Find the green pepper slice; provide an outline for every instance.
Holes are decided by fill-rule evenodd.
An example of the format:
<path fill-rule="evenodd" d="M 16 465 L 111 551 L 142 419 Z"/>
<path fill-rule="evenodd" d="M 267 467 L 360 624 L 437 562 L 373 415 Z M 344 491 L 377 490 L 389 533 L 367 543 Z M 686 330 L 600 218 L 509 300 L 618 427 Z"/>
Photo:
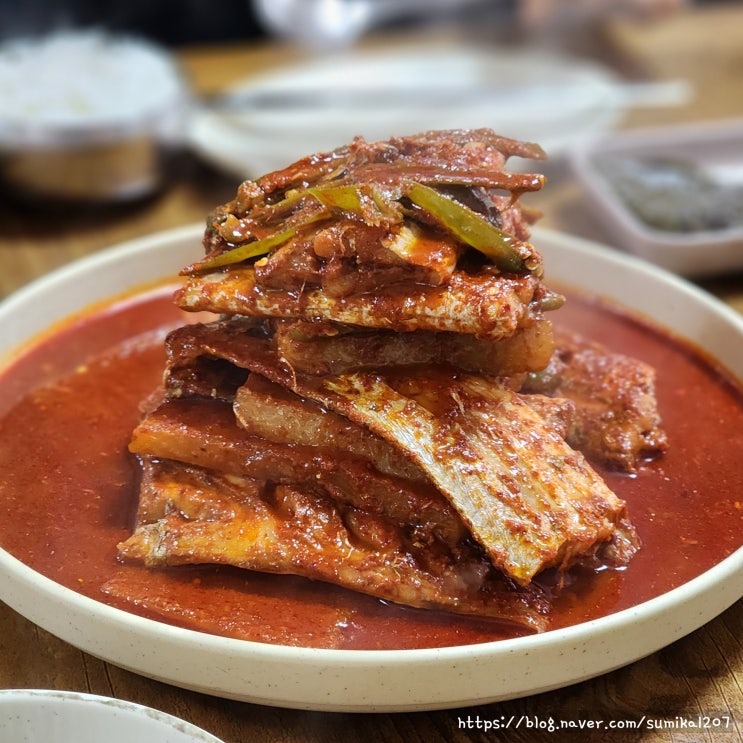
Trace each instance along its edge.
<path fill-rule="evenodd" d="M 377 226 L 383 222 L 390 223 L 397 223 L 402 221 L 402 214 L 398 204 L 387 198 L 373 185 L 365 184 L 330 184 L 310 187 L 305 190 L 327 208 L 341 211 L 358 217 L 368 224 Z"/>
<path fill-rule="evenodd" d="M 362 198 L 358 186 L 347 184 L 345 185 L 319 186 L 306 188 L 306 191 L 313 196 L 325 206 L 330 208 L 361 215 L 363 207 Z"/>
<path fill-rule="evenodd" d="M 490 223 L 475 212 L 432 188 L 419 183 L 413 182 L 404 191 L 413 203 L 430 214 L 460 240 L 481 252 L 493 261 L 502 270 L 513 272 L 522 271 L 524 267 L 523 260 L 517 248 L 519 241 Z"/>
<path fill-rule="evenodd" d="M 193 267 L 193 270 L 203 271 L 238 263 L 259 256 L 267 254 L 271 249 L 285 243 L 296 234 L 296 229 L 288 229 L 281 232 L 275 233 L 266 237 L 243 244 L 211 258 L 207 258 Z"/>

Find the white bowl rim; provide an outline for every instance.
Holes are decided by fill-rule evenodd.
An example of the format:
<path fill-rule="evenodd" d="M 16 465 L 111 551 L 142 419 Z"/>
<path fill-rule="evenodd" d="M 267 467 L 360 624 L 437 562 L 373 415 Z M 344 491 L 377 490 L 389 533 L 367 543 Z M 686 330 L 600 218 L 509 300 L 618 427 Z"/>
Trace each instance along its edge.
<path fill-rule="evenodd" d="M 166 726 L 177 732 L 190 736 L 194 743 L 223 743 L 220 739 L 203 729 L 181 718 L 150 706 L 118 698 L 93 693 L 68 690 L 33 688 L 12 688 L 8 689 L 0 689 L 0 722 L 2 722 L 3 710 L 19 703 L 52 703 L 56 709 L 61 709 L 60 705 L 68 702 L 75 703 L 75 710 L 78 715 L 81 704 L 84 709 L 114 710 L 152 721 L 159 726 Z"/>
<path fill-rule="evenodd" d="M 692 597 L 709 582 L 723 582 L 743 569 L 743 546 L 718 563 L 694 578 L 658 596 L 628 608 L 591 620 L 541 633 L 489 642 L 431 648 L 364 650 L 307 647 L 258 642 L 208 634 L 140 616 L 88 597 L 60 584 L 29 567 L 0 547 L 0 563 L 22 579 L 39 580 L 49 597 L 65 602 L 79 603 L 81 609 L 98 612 L 116 624 L 150 630 L 164 637 L 193 640 L 200 644 L 206 641 L 217 648 L 239 654 L 282 656 L 295 660 L 308 659 L 341 663 L 345 665 L 369 666 L 403 664 L 413 659 L 422 661 L 432 655 L 439 659 L 457 658 L 463 655 L 486 655 L 490 652 L 505 653 L 521 650 L 527 651 L 558 641 L 573 642 L 598 630 L 608 634 L 641 615 L 650 618 L 663 614 L 670 608 Z"/>

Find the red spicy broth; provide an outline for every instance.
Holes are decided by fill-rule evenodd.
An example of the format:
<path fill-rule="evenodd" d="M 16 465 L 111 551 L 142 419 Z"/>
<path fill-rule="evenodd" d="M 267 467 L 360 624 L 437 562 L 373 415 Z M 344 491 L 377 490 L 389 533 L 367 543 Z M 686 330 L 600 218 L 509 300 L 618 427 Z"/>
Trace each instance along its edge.
<path fill-rule="evenodd" d="M 394 606 L 334 587 L 287 576 L 264 575 L 230 568 L 193 567 L 154 571 L 117 561 L 116 545 L 130 534 L 136 509 L 137 465 L 126 446 L 139 417 L 139 405 L 161 381 L 164 359 L 162 340 L 168 330 L 191 319 L 172 306 L 170 288 L 163 287 L 78 318 L 50 335 L 3 372 L 0 384 L 5 393 L 0 412 L 0 500 L 6 515 L 0 524 L 0 545 L 35 570 L 80 593 L 137 614 L 205 632 L 265 642 L 318 647 L 379 649 L 451 646 L 513 637 L 513 630 L 495 622 Z M 662 594 L 707 570 L 740 547 L 743 530 L 743 468 L 735 466 L 743 449 L 743 393 L 740 386 L 686 345 L 624 313 L 586 297 L 570 294 L 568 304 L 554 319 L 616 350 L 642 359 L 656 367 L 659 404 L 671 445 L 668 455 L 643 467 L 637 477 L 602 471 L 609 484 L 629 505 L 630 514 L 644 545 L 626 569 L 570 576 L 554 606 L 553 628 L 608 614 Z"/>

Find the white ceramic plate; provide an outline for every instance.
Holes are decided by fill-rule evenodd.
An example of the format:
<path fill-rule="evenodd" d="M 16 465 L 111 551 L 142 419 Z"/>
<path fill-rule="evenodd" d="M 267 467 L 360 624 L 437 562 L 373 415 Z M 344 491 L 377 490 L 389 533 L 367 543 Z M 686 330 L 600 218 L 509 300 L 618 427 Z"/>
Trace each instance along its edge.
<path fill-rule="evenodd" d="M 225 638 L 173 627 L 104 605 L 50 581 L 0 549 L 0 598 L 22 615 L 76 647 L 125 668 L 165 682 L 211 694 L 263 704 L 322 710 L 379 712 L 462 707 L 538 693 L 599 675 L 655 652 L 714 618 L 743 595 L 743 548 L 702 575 L 651 601 L 597 620 L 535 636 L 469 646 L 399 651 L 363 651 L 312 649 L 270 645 Z M 549 276 L 620 301 L 632 286 L 632 307 L 696 342 L 743 379 L 743 317 L 686 283 L 645 263 L 570 236 L 536 229 L 533 239 L 544 254 Z M 198 252 L 203 227 L 199 225 L 148 237 L 84 259 L 43 278 L 12 296 L 0 308 L 0 327 L 13 330 L 0 339 L 0 357 L 50 324 L 47 307 L 54 307 L 60 317 L 158 276 L 172 275 Z"/>
<path fill-rule="evenodd" d="M 540 143 L 551 157 L 564 152 L 570 145 L 612 129 L 624 112 L 626 100 L 611 73 L 592 63 L 538 51 L 520 52 L 441 44 L 370 52 L 345 51 L 323 56 L 299 66 L 290 66 L 236 85 L 231 92 L 238 95 L 267 91 L 338 90 L 373 91 L 386 88 L 415 102 L 418 92 L 455 89 L 460 91 L 452 105 L 426 101 L 416 104 L 338 108 L 325 107 L 247 110 L 238 114 L 209 111 L 196 112 L 192 118 L 188 137 L 191 147 L 209 162 L 241 179 L 273 171 L 309 153 L 328 151 L 360 134 L 370 141 L 386 139 L 395 133 L 410 134 L 433 129 L 490 127 L 503 135 Z M 496 88 L 495 92 L 462 100 L 462 88 Z"/>
<path fill-rule="evenodd" d="M 115 743 L 222 743 L 219 739 L 180 719 L 149 707 L 108 697 L 74 692 L 49 690 L 5 690 L 0 690 L 0 739 L 6 743 Z"/>

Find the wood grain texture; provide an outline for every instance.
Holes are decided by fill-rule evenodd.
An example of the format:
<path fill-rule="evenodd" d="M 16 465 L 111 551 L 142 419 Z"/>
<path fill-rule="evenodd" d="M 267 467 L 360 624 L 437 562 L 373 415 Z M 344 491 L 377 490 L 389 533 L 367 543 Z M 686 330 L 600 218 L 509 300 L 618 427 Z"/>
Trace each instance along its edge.
<path fill-rule="evenodd" d="M 113 696 L 153 707 L 189 720 L 230 743 L 244 743 L 251 740 L 314 743 L 341 743 L 348 740 L 434 743 L 484 741 L 579 740 L 600 743 L 608 739 L 605 730 L 583 730 L 577 738 L 575 732 L 551 733 L 516 725 L 522 717 L 577 723 L 582 720 L 637 724 L 645 718 L 645 730 L 624 731 L 619 739 L 645 741 L 704 741 L 730 743 L 743 739 L 743 600 L 706 626 L 653 655 L 612 673 L 556 691 L 511 701 L 456 710 L 391 714 L 340 714 L 277 709 L 231 701 L 183 690 L 133 674 L 86 655 L 28 622 L 6 606 L 0 604 L 0 686 L 7 688 L 57 688 Z M 679 718 L 696 720 L 700 715 L 731 718 L 731 729 L 703 731 L 684 737 L 676 730 L 648 730 L 649 720 L 659 724 Z M 509 731 L 484 731 L 485 721 L 504 721 L 515 719 Z"/>
<path fill-rule="evenodd" d="M 510 742 L 578 740 L 592 743 L 607 740 L 730 743 L 743 740 L 743 600 L 712 622 L 654 655 L 603 676 L 559 690 L 522 699 L 468 709 L 409 714 L 358 715 L 292 711 L 234 702 L 186 691 L 133 674 L 89 656 L 33 625 L 5 605 L 0 603 L 0 687 L 68 689 L 114 696 L 152 706 L 197 724 L 230 743 L 339 743 L 351 740 L 420 743 Z M 0 198 L 0 298 L 62 264 L 116 243 L 180 225 L 202 221 L 214 206 L 231 198 L 237 184 L 185 153 L 175 164 L 169 180 L 161 192 L 146 201 L 116 208 L 85 207 L 60 209 L 54 205 L 21 206 L 7 193 Z M 739 2 L 691 12 L 660 25 L 644 26 L 621 20 L 605 28 L 601 38 L 603 55 L 611 57 L 618 69 L 658 79 L 687 76 L 699 93 L 686 108 L 632 111 L 625 125 L 636 126 L 743 116 L 743 46 L 740 42 L 743 10 Z M 271 45 L 247 46 L 190 48 L 181 53 L 182 66 L 198 91 L 213 92 L 253 71 L 257 72 L 298 57 L 299 53 Z M 584 206 L 581 191 L 564 164 L 551 162 L 548 166 L 548 186 L 528 202 L 544 211 L 543 225 L 598 240 L 609 239 L 598 219 Z M 610 734 L 594 730 L 561 734 L 520 727 L 497 731 L 477 727 L 477 722 L 517 720 L 536 715 L 542 720 L 581 720 L 622 721 L 695 719 L 700 715 L 731 717 L 731 728 L 693 732 L 680 729 L 627 729 Z M 702 285 L 739 311 L 743 311 L 743 273 L 705 281 Z"/>

